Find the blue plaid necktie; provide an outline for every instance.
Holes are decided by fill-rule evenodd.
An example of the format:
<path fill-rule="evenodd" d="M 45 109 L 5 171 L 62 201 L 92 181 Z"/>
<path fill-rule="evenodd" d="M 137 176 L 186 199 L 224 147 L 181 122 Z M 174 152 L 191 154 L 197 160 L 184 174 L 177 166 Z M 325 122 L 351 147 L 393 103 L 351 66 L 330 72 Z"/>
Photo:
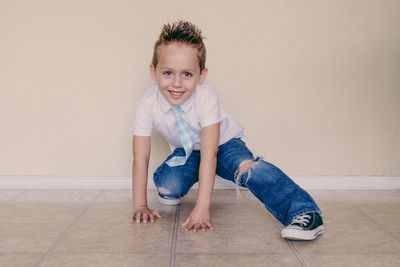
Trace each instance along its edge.
<path fill-rule="evenodd" d="M 178 128 L 178 134 L 180 138 L 182 144 L 185 151 L 185 156 L 175 156 L 167 161 L 166 163 L 171 167 L 184 165 L 185 164 L 193 149 L 194 143 L 194 136 L 191 129 L 186 121 L 184 120 L 183 115 L 183 111 L 181 107 L 177 106 L 172 108 L 172 109 L 175 114 L 177 120 Z"/>

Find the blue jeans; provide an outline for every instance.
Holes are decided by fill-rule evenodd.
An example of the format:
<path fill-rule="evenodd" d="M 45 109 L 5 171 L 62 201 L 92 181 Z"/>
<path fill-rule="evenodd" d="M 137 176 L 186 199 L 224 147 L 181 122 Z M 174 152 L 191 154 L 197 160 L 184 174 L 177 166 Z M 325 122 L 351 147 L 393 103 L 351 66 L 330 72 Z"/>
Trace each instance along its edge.
<path fill-rule="evenodd" d="M 267 210 L 283 224 L 288 225 L 292 220 L 296 216 L 311 212 L 322 213 L 311 196 L 296 184 L 285 174 L 280 169 L 269 163 L 259 158 L 255 158 L 244 142 L 239 138 L 234 138 L 218 147 L 216 174 L 223 178 L 231 181 L 249 189 L 265 206 Z M 153 178 L 158 191 L 161 196 L 176 198 L 180 198 L 187 194 L 190 189 L 198 180 L 200 160 L 200 151 L 193 151 L 185 164 L 186 165 L 171 167 L 165 162 L 173 156 L 185 156 L 184 148 L 177 148 L 174 151 L 155 172 Z M 241 163 L 250 160 L 257 161 L 246 171 L 238 175 L 238 170 Z"/>

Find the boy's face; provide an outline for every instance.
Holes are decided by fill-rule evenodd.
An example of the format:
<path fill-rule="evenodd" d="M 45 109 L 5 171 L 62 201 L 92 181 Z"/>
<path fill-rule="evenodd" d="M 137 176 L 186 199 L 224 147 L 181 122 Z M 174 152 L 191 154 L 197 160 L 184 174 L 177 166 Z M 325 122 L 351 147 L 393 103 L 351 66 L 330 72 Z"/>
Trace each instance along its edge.
<path fill-rule="evenodd" d="M 167 45 L 163 45 L 159 47 L 158 61 L 156 69 L 153 65 L 150 65 L 150 73 L 153 80 L 157 82 L 160 91 L 171 105 L 176 106 L 183 104 L 193 94 L 197 84 L 202 82 L 205 80 L 207 73 L 207 69 L 205 69 L 200 73 L 199 61 L 197 57 L 197 50 L 190 45 L 173 42 L 173 43 Z"/>

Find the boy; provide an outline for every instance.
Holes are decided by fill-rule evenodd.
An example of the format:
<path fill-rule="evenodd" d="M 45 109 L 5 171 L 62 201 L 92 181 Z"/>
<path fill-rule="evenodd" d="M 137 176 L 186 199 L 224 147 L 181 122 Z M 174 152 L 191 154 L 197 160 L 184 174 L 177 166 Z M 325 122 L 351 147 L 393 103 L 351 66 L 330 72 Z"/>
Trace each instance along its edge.
<path fill-rule="evenodd" d="M 158 191 L 159 202 L 168 205 L 177 205 L 194 183 L 200 182 L 196 204 L 189 216 L 182 224 L 186 231 L 205 231 L 213 229 L 210 218 L 209 211 L 215 176 L 216 174 L 237 184 L 248 188 L 285 227 L 280 233 L 283 238 L 297 240 L 313 240 L 324 231 L 320 210 L 312 198 L 279 169 L 252 154 L 241 139 L 243 135 L 243 127 L 221 108 L 216 92 L 205 82 L 208 70 L 205 66 L 206 52 L 201 31 L 194 25 L 186 21 L 179 21 L 171 25 L 165 25 L 155 45 L 150 72 L 152 78 L 156 83 L 149 88 L 137 102 L 134 117 L 132 182 L 133 190 L 134 210 L 130 219 L 139 223 L 154 222 L 156 218 L 161 218 L 160 214 L 147 206 L 146 190 L 150 149 L 150 137 L 153 126 L 165 137 L 173 152 L 155 172 L 153 179 Z"/>

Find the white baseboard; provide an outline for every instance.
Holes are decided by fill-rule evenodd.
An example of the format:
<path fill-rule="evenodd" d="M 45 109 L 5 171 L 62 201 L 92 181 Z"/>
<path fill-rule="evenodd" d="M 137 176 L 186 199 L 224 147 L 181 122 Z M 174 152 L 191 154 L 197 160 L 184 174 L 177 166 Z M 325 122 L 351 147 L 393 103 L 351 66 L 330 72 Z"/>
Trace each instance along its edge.
<path fill-rule="evenodd" d="M 0 175 L 0 189 L 131 189 L 131 178 L 126 176 L 109 177 L 93 176 L 28 176 Z M 314 190 L 387 190 L 400 189 L 400 177 L 374 176 L 293 176 L 292 179 L 303 188 L 307 190 L 311 189 Z M 235 189 L 235 184 L 217 176 L 215 184 L 215 189 Z M 148 188 L 155 188 L 153 181 L 149 178 L 148 183 Z M 197 188 L 197 183 L 194 187 Z"/>

